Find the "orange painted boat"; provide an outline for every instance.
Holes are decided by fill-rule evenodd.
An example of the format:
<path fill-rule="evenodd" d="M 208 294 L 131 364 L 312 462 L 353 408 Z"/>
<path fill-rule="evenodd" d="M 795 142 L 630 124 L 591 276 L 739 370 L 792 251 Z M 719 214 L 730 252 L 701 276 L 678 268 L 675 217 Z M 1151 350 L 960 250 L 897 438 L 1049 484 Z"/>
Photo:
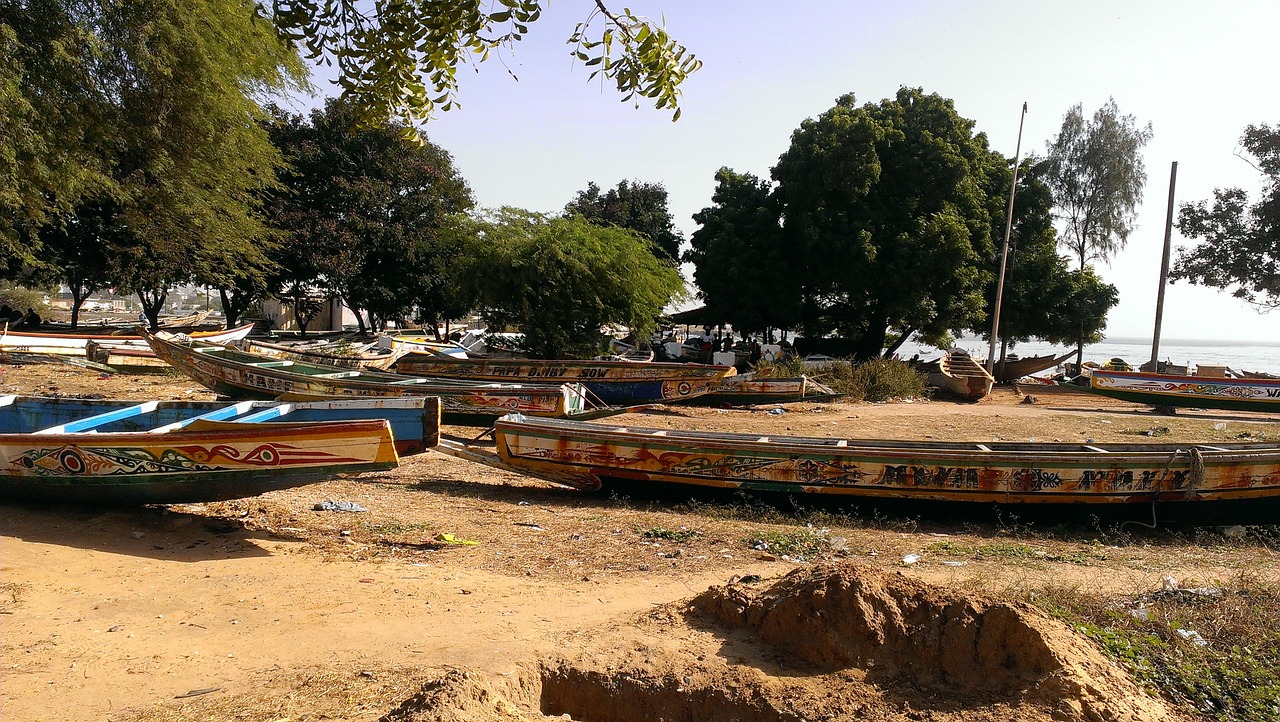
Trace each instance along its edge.
<path fill-rule="evenodd" d="M 791 493 L 842 499 L 861 506 L 921 513 L 945 509 L 966 514 L 997 507 L 1021 513 L 1042 512 L 1060 520 L 1066 513 L 1087 519 L 1090 514 L 1194 523 L 1273 523 L 1280 512 L 1280 444 L 1273 442 L 1206 444 L 1087 444 L 1015 442 L 947 442 L 798 437 L 629 427 L 508 415 L 495 422 L 496 453 L 487 459 L 476 451 L 442 443 L 439 450 L 583 490 L 699 487 L 731 491 Z"/>

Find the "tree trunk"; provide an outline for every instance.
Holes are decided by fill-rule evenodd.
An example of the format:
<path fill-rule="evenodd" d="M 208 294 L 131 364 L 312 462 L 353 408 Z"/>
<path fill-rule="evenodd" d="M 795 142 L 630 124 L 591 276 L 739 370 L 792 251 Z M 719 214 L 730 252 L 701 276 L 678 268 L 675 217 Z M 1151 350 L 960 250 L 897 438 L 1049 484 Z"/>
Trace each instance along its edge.
<path fill-rule="evenodd" d="M 81 284 L 72 284 L 69 286 L 73 299 L 73 304 L 71 310 L 71 328 L 77 329 L 80 310 L 90 292 Z"/>
<path fill-rule="evenodd" d="M 892 357 L 898 350 L 914 332 L 914 328 L 910 327 L 904 330 L 895 342 L 883 352 L 882 357 L 887 359 Z"/>
<path fill-rule="evenodd" d="M 167 297 L 167 289 L 157 289 L 150 291 L 137 291 L 147 323 L 148 329 L 153 333 L 159 330 L 158 318 Z"/>

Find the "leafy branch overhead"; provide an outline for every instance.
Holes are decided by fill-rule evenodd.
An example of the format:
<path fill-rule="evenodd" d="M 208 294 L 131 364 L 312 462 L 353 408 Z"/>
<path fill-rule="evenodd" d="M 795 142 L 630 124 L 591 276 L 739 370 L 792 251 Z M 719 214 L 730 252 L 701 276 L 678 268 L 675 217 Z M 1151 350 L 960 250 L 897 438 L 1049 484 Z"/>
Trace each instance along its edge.
<path fill-rule="evenodd" d="M 1280 128 L 1262 124 L 1248 126 L 1241 139 L 1242 147 L 1257 160 L 1252 164 L 1264 175 L 1264 187 L 1256 202 L 1250 204 L 1248 194 L 1240 188 L 1215 189 L 1213 202 L 1203 201 L 1181 205 L 1178 228 L 1183 235 L 1199 242 L 1181 249 L 1170 277 L 1199 285 L 1233 291 L 1233 295 L 1264 311 L 1280 308 Z"/>
<path fill-rule="evenodd" d="M 457 105 L 458 66 L 483 62 L 498 50 L 511 48 L 528 34 L 530 25 L 540 19 L 545 0 L 498 0 L 486 9 L 476 0 L 375 0 L 371 9 L 356 0 L 273 0 L 272 18 L 281 35 L 299 44 L 308 58 L 336 64 L 341 72 L 336 82 L 361 109 L 364 121 L 374 124 L 395 116 L 410 123 L 429 119 L 436 111 L 448 111 Z M 627 11 L 612 12 L 599 0 L 594 6 L 568 39 L 573 57 L 592 69 L 591 77 L 612 80 L 625 101 L 653 100 L 656 109 L 673 109 L 673 120 L 679 117 L 680 84 L 702 64 L 658 24 Z"/>

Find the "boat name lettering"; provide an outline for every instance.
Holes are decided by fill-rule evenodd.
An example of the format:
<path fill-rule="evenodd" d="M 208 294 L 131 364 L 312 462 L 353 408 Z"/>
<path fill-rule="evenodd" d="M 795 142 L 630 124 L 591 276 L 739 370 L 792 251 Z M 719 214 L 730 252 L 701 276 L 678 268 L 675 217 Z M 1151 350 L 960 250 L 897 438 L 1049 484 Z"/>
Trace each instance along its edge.
<path fill-rule="evenodd" d="M 1280 388 L 1271 389 L 1269 388 L 1265 390 L 1267 397 L 1276 398 L 1280 398 Z"/>
<path fill-rule="evenodd" d="M 1160 486 L 1160 480 L 1164 472 L 1151 470 L 1141 471 L 1135 480 L 1135 472 L 1129 470 L 1123 471 L 1106 470 L 1094 471 L 1087 470 L 1082 472 L 1077 488 L 1084 490 L 1148 491 Z M 1183 470 L 1170 470 L 1167 488 L 1180 489 L 1185 487 L 1187 471 Z"/>
<path fill-rule="evenodd" d="M 585 368 L 580 371 L 578 378 L 592 379 L 595 378 L 603 378 L 609 375 L 609 369 L 603 368 Z"/>
<path fill-rule="evenodd" d="M 527 378 L 558 378 L 564 376 L 567 370 L 563 367 L 537 367 L 527 368 L 517 365 L 509 366 L 492 366 L 490 372 L 491 376 L 514 377 L 523 376 Z"/>
<path fill-rule="evenodd" d="M 266 376 L 251 372 L 246 372 L 245 377 L 246 383 L 252 386 L 273 391 L 287 391 L 292 390 L 293 386 L 292 381 L 284 380 Z"/>
<path fill-rule="evenodd" d="M 896 486 L 926 486 L 962 489 L 977 489 L 979 485 L 979 470 L 975 468 L 953 467 L 939 467 L 932 469 L 928 467 L 903 465 L 895 466 L 886 465 L 876 484 Z"/>

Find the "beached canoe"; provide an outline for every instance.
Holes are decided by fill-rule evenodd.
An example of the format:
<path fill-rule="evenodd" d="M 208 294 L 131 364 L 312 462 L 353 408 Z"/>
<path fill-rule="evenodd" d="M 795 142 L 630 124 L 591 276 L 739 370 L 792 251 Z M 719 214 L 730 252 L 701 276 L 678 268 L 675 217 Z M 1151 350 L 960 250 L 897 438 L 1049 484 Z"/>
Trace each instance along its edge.
<path fill-rule="evenodd" d="M 55 400 L 6 397 L 0 400 L 0 499 L 113 504 L 154 504 L 204 502 L 246 497 L 347 475 L 393 468 L 399 463 L 390 423 L 384 419 L 332 421 L 269 421 L 246 414 L 234 421 L 222 421 L 216 411 L 165 423 L 163 418 L 152 419 L 157 425 L 139 431 L 121 430 L 120 420 L 143 415 L 140 408 L 160 402 L 146 402 L 76 418 L 75 403 L 61 404 Z"/>
<path fill-rule="evenodd" d="M 198 421 L 232 421 L 246 423 L 385 420 L 390 424 L 397 453 L 403 456 L 421 453 L 436 445 L 440 435 L 440 402 L 436 397 L 412 397 L 377 399 L 341 399 L 302 402 L 254 401 L 184 401 L 57 398 L 30 396 L 1 396 L 0 401 L 0 422 L 8 418 L 12 430 L 0 425 L 0 433 L 18 433 L 21 428 L 47 428 L 66 425 L 69 431 L 103 433 L 169 430 Z"/>
<path fill-rule="evenodd" d="M 596 405 L 588 399 L 585 389 L 577 384 L 492 383 L 449 379 L 420 378 L 266 358 L 224 346 L 194 342 L 189 344 L 151 334 L 145 335 L 156 354 L 197 382 L 224 396 L 241 399 L 313 400 L 331 398 L 382 398 L 412 396 L 438 396 L 441 400 L 443 417 L 446 423 L 488 425 L 499 415 L 516 412 L 536 416 L 594 418 L 619 413 L 621 409 Z"/>
<path fill-rule="evenodd" d="M 1217 409 L 1240 411 L 1280 412 L 1280 379 L 1230 378 L 1152 374 L 1139 372 L 1111 371 L 1099 369 L 1092 373 L 1090 390 L 1094 393 L 1118 399 L 1157 406 Z"/>
<path fill-rule="evenodd" d="M 622 406 L 683 400 L 709 393 L 723 379 L 737 373 L 732 366 L 604 360 L 563 360 L 450 358 L 436 354 L 409 353 L 399 359 L 394 366 L 396 372 L 407 375 L 487 381 L 561 383 L 570 382 L 583 384 L 602 404 Z"/>
<path fill-rule="evenodd" d="M 246 352 L 275 359 L 301 361 L 301 362 L 346 368 L 386 371 L 405 351 L 384 351 L 379 349 L 377 342 L 350 346 L 347 353 L 336 352 L 343 344 L 326 344 L 323 349 L 307 347 L 276 344 L 253 339 L 243 339 L 227 344 Z"/>
<path fill-rule="evenodd" d="M 805 401 L 819 401 L 838 398 L 842 395 L 808 376 L 790 377 L 762 377 L 752 373 L 724 377 L 709 393 L 690 399 L 686 402 L 693 405 L 730 406 L 744 406 L 766 404 L 781 404 Z"/>
<path fill-rule="evenodd" d="M 978 401 L 990 394 L 995 379 L 984 367 L 976 362 L 969 354 L 957 349 L 945 353 L 937 361 L 921 366 L 927 375 L 927 383 L 938 388 L 943 394 L 969 401 Z"/>
<path fill-rule="evenodd" d="M 106 346 L 138 348 L 145 351 L 148 347 L 146 341 L 139 335 L 114 335 L 62 334 L 9 331 L 6 327 L 0 330 L 0 350 L 22 353 L 86 356 L 86 348 L 92 340 Z M 250 323 L 236 328 L 220 331 L 191 333 L 190 338 L 213 343 L 227 343 L 244 338 L 253 330 L 254 324 Z"/>
<path fill-rule="evenodd" d="M 497 466 L 591 492 L 614 484 L 630 488 L 667 485 L 761 492 L 797 493 L 839 497 L 858 504 L 919 512 L 947 509 L 968 513 L 995 505 L 1016 510 L 1102 515 L 1199 523 L 1274 522 L 1280 516 L 1280 445 L 1274 442 L 1231 444 L 1097 444 L 990 442 L 885 441 L 689 431 L 616 426 L 510 415 L 495 422 L 496 455 L 488 457 Z M 439 450 L 453 454 L 457 445 L 444 441 Z M 485 461 L 473 448 L 463 458 Z"/>
<path fill-rule="evenodd" d="M 1053 354 L 1018 358 L 1007 358 L 996 363 L 993 375 L 997 383 L 1004 384 L 1012 383 L 1023 377 L 1030 376 L 1054 367 L 1076 354 L 1073 350 L 1057 357 Z"/>

